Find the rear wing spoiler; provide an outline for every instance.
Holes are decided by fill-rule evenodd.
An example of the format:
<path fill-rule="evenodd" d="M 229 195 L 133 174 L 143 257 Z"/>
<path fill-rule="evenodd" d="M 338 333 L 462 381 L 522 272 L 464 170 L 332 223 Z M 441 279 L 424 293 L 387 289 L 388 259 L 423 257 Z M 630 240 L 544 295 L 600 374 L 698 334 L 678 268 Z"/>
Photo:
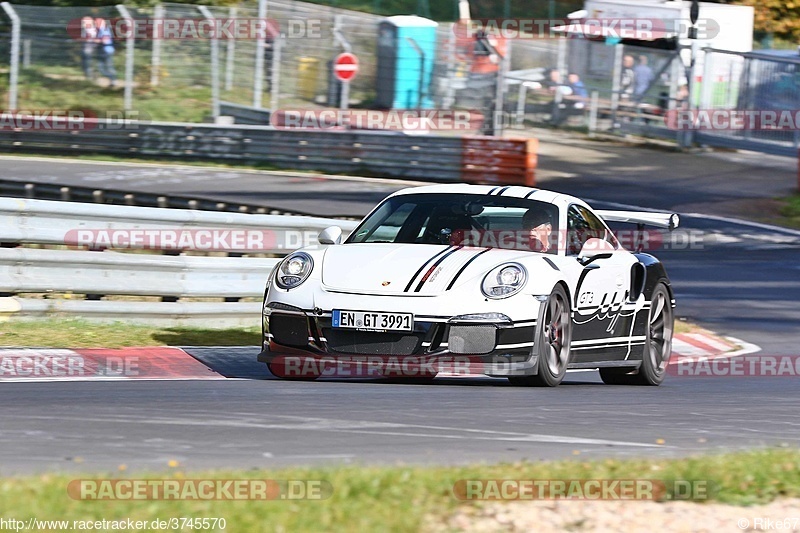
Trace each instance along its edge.
<path fill-rule="evenodd" d="M 597 214 L 606 221 L 613 222 L 633 223 L 641 225 L 648 225 L 673 230 L 679 226 L 679 217 L 677 213 L 658 213 L 646 212 L 624 211 L 602 210 L 596 210 Z"/>

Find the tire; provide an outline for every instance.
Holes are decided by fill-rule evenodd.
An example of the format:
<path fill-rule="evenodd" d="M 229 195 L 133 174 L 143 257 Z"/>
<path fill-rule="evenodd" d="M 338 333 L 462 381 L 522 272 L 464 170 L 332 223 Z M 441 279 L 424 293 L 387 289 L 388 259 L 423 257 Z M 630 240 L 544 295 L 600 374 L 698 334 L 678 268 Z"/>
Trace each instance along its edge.
<path fill-rule="evenodd" d="M 638 371 L 630 368 L 600 368 L 600 376 L 605 384 L 644 385 L 657 386 L 662 383 L 666 375 L 666 369 L 671 355 L 674 326 L 674 315 L 667 286 L 659 281 L 652 293 L 646 333 L 646 340 L 643 350 L 642 361 Z"/>
<path fill-rule="evenodd" d="M 534 348 L 537 352 L 537 374 L 529 376 L 513 376 L 508 378 L 513 385 L 526 386 L 553 387 L 558 386 L 564 378 L 570 358 L 570 352 L 572 329 L 571 307 L 569 298 L 561 285 L 556 285 L 544 305 L 544 310 L 540 314 L 540 324 L 537 328 Z"/>

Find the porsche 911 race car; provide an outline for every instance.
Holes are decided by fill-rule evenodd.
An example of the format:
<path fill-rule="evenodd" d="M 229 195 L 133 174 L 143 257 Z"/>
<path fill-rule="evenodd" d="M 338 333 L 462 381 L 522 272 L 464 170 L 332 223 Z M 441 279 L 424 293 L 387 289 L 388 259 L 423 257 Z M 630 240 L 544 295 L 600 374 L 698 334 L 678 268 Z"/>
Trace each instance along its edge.
<path fill-rule="evenodd" d="M 672 229 L 679 223 L 675 214 L 595 210 L 577 198 L 555 192 L 519 186 L 455 185 L 426 186 L 401 190 L 389 196 L 368 214 L 343 243 L 341 230 L 334 226 L 319 233 L 319 244 L 295 251 L 282 260 L 268 276 L 263 307 L 263 346 L 259 358 L 277 376 L 296 380 L 341 375 L 392 375 L 393 371 L 427 380 L 442 372 L 459 371 L 505 377 L 519 385 L 557 386 L 568 369 L 598 369 L 605 383 L 659 385 L 664 378 L 671 352 L 675 302 L 667 273 L 655 256 L 625 250 L 605 222 L 626 222 Z"/>

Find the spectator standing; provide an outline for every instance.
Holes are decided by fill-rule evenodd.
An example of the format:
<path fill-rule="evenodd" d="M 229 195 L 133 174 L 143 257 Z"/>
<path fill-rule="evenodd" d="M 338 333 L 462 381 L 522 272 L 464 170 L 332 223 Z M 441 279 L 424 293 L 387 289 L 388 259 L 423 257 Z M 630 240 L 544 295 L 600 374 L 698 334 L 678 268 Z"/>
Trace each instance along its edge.
<path fill-rule="evenodd" d="M 98 63 L 98 68 L 101 74 L 109 79 L 110 88 L 114 88 L 116 84 L 116 73 L 113 62 L 114 48 L 112 34 L 104 18 L 98 18 L 94 21 L 97 29 L 97 39 L 99 43 L 100 51 L 100 57 Z"/>
<path fill-rule="evenodd" d="M 94 21 L 91 17 L 86 16 L 81 19 L 81 50 L 82 68 L 84 72 L 86 80 L 93 81 L 93 75 L 92 64 L 97 46 L 97 32 Z"/>
<path fill-rule="evenodd" d="M 639 64 L 634 69 L 634 98 L 641 99 L 652 83 L 654 78 L 653 70 L 648 64 L 648 59 L 646 55 L 639 55 Z"/>
<path fill-rule="evenodd" d="M 625 55 L 623 59 L 623 63 L 620 81 L 621 98 L 625 99 L 629 99 L 633 93 L 634 89 L 634 58 L 630 55 Z"/>

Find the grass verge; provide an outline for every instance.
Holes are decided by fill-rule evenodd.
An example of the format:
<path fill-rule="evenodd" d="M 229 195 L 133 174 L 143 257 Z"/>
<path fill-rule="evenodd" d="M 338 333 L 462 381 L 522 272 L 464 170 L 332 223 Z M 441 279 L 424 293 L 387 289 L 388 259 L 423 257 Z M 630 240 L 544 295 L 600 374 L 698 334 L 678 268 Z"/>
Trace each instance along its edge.
<path fill-rule="evenodd" d="M 799 193 L 792 196 L 782 199 L 783 206 L 780 213 L 783 218 L 782 224 L 794 228 L 800 228 L 800 193 Z"/>
<path fill-rule="evenodd" d="M 324 480 L 330 483 L 334 494 L 326 500 L 223 501 L 82 501 L 69 498 L 65 489 L 72 479 L 115 479 L 133 477 L 127 472 L 99 475 L 64 474 L 6 478 L 0 481 L 0 512 L 5 517 L 71 520 L 110 520 L 126 518 L 137 520 L 167 519 L 173 517 L 226 518 L 228 532 L 257 531 L 266 528 L 276 531 L 417 531 L 433 524 L 442 524 L 460 506 L 482 505 L 477 502 L 462 502 L 453 497 L 453 487 L 457 480 L 478 479 L 593 479 L 662 480 L 668 488 L 675 480 L 706 481 L 710 487 L 709 500 L 736 505 L 747 505 L 769 502 L 779 497 L 800 497 L 800 450 L 775 448 L 731 454 L 664 460 L 613 460 L 509 463 L 489 466 L 481 465 L 454 467 L 375 467 L 297 468 L 274 470 L 220 471 L 187 474 L 179 471 L 134 477 L 138 479 L 222 479 Z"/>
<path fill-rule="evenodd" d="M 117 322 L 105 324 L 76 319 L 51 319 L 49 320 L 15 321 L 0 322 L 0 346 L 22 347 L 89 348 L 97 347 L 114 348 L 134 346 L 239 346 L 260 344 L 261 327 L 224 329 L 206 329 L 183 327 L 160 327 Z"/>

